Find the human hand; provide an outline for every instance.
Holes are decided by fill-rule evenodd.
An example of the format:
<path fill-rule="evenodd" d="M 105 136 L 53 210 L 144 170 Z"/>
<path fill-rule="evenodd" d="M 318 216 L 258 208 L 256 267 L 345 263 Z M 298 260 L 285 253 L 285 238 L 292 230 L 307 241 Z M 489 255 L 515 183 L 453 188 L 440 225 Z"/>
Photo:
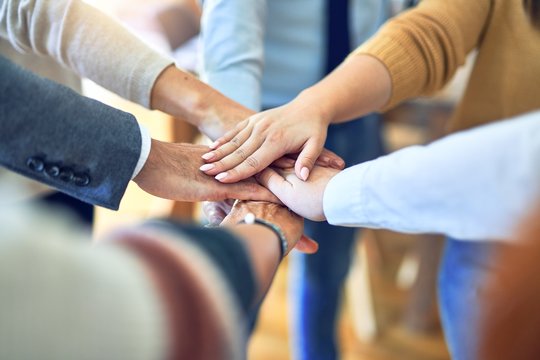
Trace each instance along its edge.
<path fill-rule="evenodd" d="M 262 219 L 278 226 L 283 232 L 287 241 L 289 253 L 293 248 L 306 253 L 315 253 L 318 249 L 318 244 L 313 240 L 303 235 L 303 226 L 304 222 L 303 218 L 292 212 L 287 208 L 279 204 L 257 201 L 236 201 L 229 214 L 224 219 L 221 224 L 223 226 L 234 226 L 245 219 L 246 215 L 251 213 L 257 218 Z"/>
<path fill-rule="evenodd" d="M 208 147 L 181 143 L 169 143 L 152 140 L 151 150 L 148 159 L 140 173 L 133 179 L 144 191 L 158 197 L 180 201 L 196 201 L 209 200 L 216 201 L 234 198 L 246 200 L 261 200 L 278 202 L 277 198 L 253 179 L 249 179 L 235 184 L 223 184 L 201 173 L 198 169 L 202 164 L 201 156 Z"/>
<path fill-rule="evenodd" d="M 295 100 L 284 106 L 254 115 L 238 124 L 234 130 L 230 131 L 212 144 L 213 151 L 202 156 L 209 164 L 200 169 L 210 175 L 215 175 L 216 179 L 224 183 L 232 183 L 249 177 L 261 171 L 276 160 L 287 154 L 299 154 L 295 164 L 296 175 L 306 181 L 322 151 L 326 137 L 329 120 L 324 114 L 311 104 L 299 100 Z M 326 153 L 323 155 L 330 158 L 330 165 L 337 168 L 343 168 L 344 162 L 339 157 L 335 158 L 333 153 Z"/>
<path fill-rule="evenodd" d="M 285 205 L 298 214 L 308 219 L 315 221 L 322 221 L 326 219 L 323 209 L 323 200 L 324 192 L 329 181 L 340 172 L 339 170 L 316 166 L 313 170 L 309 180 L 304 182 L 297 177 L 292 169 L 277 169 L 267 168 L 261 174 L 257 175 L 257 180 L 275 194 Z"/>
<path fill-rule="evenodd" d="M 206 201 L 202 203 L 202 210 L 205 216 L 208 221 L 209 225 L 213 226 L 217 226 L 222 223 L 223 219 L 229 214 L 236 200 L 232 199 L 229 199 L 221 201 Z"/>

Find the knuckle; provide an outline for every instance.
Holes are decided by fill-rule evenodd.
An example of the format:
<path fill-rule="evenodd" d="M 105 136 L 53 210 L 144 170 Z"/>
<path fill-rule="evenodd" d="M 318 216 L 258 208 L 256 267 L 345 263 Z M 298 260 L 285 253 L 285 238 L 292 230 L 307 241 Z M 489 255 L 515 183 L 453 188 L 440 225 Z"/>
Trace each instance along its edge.
<path fill-rule="evenodd" d="M 283 131 L 281 130 L 277 130 L 271 132 L 268 137 L 268 141 L 272 143 L 279 143 L 283 138 Z"/>
<path fill-rule="evenodd" d="M 247 158 L 246 157 L 245 163 L 250 167 L 256 169 L 259 167 L 260 163 L 258 159 L 252 156 L 251 156 Z"/>
<path fill-rule="evenodd" d="M 237 149 L 234 153 L 235 155 L 239 157 L 243 160 L 245 160 L 247 156 L 245 151 L 242 149 L 241 148 Z"/>
<path fill-rule="evenodd" d="M 235 147 L 238 148 L 240 146 L 241 142 L 241 140 L 236 136 L 234 137 L 230 140 L 230 144 Z"/>

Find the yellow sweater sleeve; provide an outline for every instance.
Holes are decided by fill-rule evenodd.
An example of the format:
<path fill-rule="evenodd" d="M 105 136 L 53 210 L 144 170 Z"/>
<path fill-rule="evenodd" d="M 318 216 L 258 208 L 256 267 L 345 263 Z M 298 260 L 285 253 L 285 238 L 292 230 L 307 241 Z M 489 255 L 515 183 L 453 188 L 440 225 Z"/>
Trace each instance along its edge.
<path fill-rule="evenodd" d="M 377 34 L 353 52 L 352 56 L 361 54 L 373 56 L 381 61 L 389 70 L 392 81 L 392 95 L 384 109 L 390 108 L 406 99 L 428 94 L 440 89 L 448 82 L 459 67 L 465 62 L 467 54 L 477 46 L 481 40 L 483 33 L 489 22 L 494 0 L 424 0 L 415 8 L 387 22 Z"/>

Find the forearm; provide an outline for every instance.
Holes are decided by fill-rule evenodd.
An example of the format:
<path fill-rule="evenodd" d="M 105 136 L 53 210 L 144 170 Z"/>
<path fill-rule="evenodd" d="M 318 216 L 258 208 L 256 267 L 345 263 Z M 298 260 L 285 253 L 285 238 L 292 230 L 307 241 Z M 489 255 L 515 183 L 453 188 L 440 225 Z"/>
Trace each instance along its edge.
<path fill-rule="evenodd" d="M 443 88 L 452 78 L 459 67 L 464 64 L 467 56 L 479 43 L 485 28 L 488 24 L 494 1 L 486 0 L 471 1 L 467 0 L 423 0 L 418 6 L 388 21 L 372 38 L 355 50 L 350 57 L 370 55 L 380 60 L 388 69 L 392 83 L 391 97 L 383 109 L 389 109 L 405 100 L 424 95 L 429 95 Z"/>
<path fill-rule="evenodd" d="M 331 180 L 324 193 L 324 212 L 329 222 L 335 225 L 384 228 L 396 231 L 419 233 L 434 232 L 469 240 L 504 239 L 511 235 L 517 221 L 521 219 L 531 204 L 540 194 L 540 176 L 537 165 L 540 154 L 538 112 L 514 120 L 510 120 L 447 137 L 427 146 L 410 147 L 381 158 L 346 169 Z"/>
<path fill-rule="evenodd" d="M 318 83 L 302 92 L 294 101 L 301 102 L 317 108 L 322 117 L 330 123 L 338 123 L 346 121 L 380 110 L 388 102 L 391 92 L 391 81 L 389 72 L 382 62 L 372 57 L 364 55 L 351 57 L 325 78 Z"/>
<path fill-rule="evenodd" d="M 280 261 L 280 246 L 278 237 L 274 232 L 266 227 L 259 225 L 238 225 L 233 231 L 244 245 L 246 249 L 252 264 L 254 273 L 257 280 L 258 286 L 257 301 L 261 300 L 268 290 L 271 284 Z"/>
<path fill-rule="evenodd" d="M 250 109 L 257 111 L 261 110 L 261 86 L 264 64 L 264 42 L 266 23 L 266 0 L 209 0 L 203 2 L 203 15 L 201 23 L 201 39 L 203 44 L 201 53 L 202 65 L 201 78 L 211 86 L 236 101 Z"/>
<path fill-rule="evenodd" d="M 7 38 L 16 49 L 22 52 L 32 52 L 50 57 L 85 77 L 128 99 L 147 107 L 150 105 L 150 92 L 157 77 L 173 61 L 158 54 L 143 43 L 121 25 L 103 13 L 79 0 L 4 0 L 0 11 L 0 36 Z"/>
<path fill-rule="evenodd" d="M 154 85 L 151 97 L 151 107 L 170 114 L 191 124 L 198 127 L 200 131 L 214 140 L 233 128 L 240 121 L 251 115 L 253 112 L 223 95 L 209 86 L 198 80 L 194 76 L 179 69 L 174 66 L 170 66 L 161 73 Z"/>

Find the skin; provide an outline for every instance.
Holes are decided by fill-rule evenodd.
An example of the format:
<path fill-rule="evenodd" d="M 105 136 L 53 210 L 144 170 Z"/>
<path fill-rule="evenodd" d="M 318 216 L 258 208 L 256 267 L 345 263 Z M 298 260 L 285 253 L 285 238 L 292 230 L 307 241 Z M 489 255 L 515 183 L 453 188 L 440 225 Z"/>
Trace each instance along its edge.
<path fill-rule="evenodd" d="M 208 148 L 204 146 L 178 143 L 169 143 L 152 140 L 151 151 L 145 165 L 140 172 L 133 180 L 144 191 L 158 197 L 180 201 L 193 201 L 210 200 L 215 201 L 233 198 L 247 200 L 264 200 L 272 202 L 280 202 L 268 190 L 257 183 L 253 178 L 233 184 L 222 184 L 212 178 L 205 175 L 198 170 L 202 163 L 201 156 Z"/>
<path fill-rule="evenodd" d="M 249 212 L 257 218 L 265 220 L 278 226 L 284 233 L 288 243 L 289 251 L 299 246 L 308 252 L 316 252 L 317 244 L 303 235 L 303 228 L 304 222 L 303 218 L 293 213 L 286 207 L 274 203 L 237 201 L 229 213 L 223 220 L 221 226 L 228 227 L 242 239 L 250 255 L 260 287 L 259 300 L 263 297 L 270 286 L 280 261 L 280 244 L 277 235 L 267 227 L 259 224 L 239 224 Z"/>
<path fill-rule="evenodd" d="M 315 167 L 310 177 L 306 182 L 297 177 L 293 169 L 267 169 L 257 176 L 257 180 L 271 191 L 287 206 L 292 210 L 301 216 L 314 221 L 323 221 L 327 219 L 324 214 L 323 203 L 324 192 L 330 180 L 339 173 L 339 170 L 322 167 Z"/>
<path fill-rule="evenodd" d="M 203 158 L 216 165 L 206 172 L 211 175 L 216 174 L 216 179 L 225 183 L 232 183 L 249 177 L 263 170 L 276 160 L 287 154 L 299 154 L 294 167 L 297 177 L 303 180 L 307 180 L 323 148 L 328 126 L 332 124 L 347 121 L 372 112 L 381 110 L 391 97 L 391 79 L 388 70 L 379 60 L 367 55 L 357 55 L 351 57 L 325 78 L 318 83 L 304 91 L 289 104 L 251 116 L 219 139 L 213 145 L 214 150 Z"/>

